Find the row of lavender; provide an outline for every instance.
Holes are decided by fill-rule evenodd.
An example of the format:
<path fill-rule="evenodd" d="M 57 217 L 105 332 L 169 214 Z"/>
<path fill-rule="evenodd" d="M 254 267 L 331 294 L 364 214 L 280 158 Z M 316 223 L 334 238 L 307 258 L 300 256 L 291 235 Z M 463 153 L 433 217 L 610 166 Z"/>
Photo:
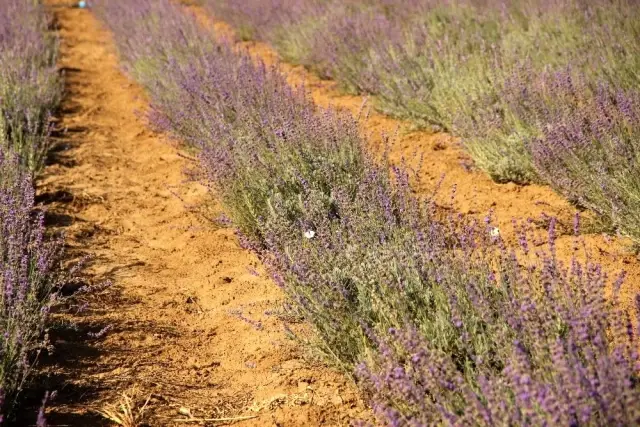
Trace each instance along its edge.
<path fill-rule="evenodd" d="M 47 238 L 43 224 L 44 216 L 36 211 L 35 202 L 34 178 L 42 167 L 49 144 L 50 115 L 60 99 L 62 87 L 55 65 L 57 54 L 57 41 L 50 31 L 48 17 L 39 2 L 32 0 L 3 0 L 0 10 L 0 403 L 0 420 L 10 416 L 19 395 L 29 383 L 38 354 L 48 345 L 45 337 L 49 311 L 54 301 L 53 290 L 59 278 L 60 241 Z"/>
<path fill-rule="evenodd" d="M 597 265 L 582 265 L 576 260 L 565 266 L 555 256 L 553 221 L 546 246 L 530 240 L 527 224 L 519 225 L 521 248 L 510 251 L 493 231 L 490 217 L 480 223 L 452 214 L 442 214 L 428 201 L 417 200 L 409 190 L 407 173 L 399 168 L 379 167 L 366 152 L 355 120 L 349 115 L 315 106 L 301 90 L 290 88 L 279 73 L 218 42 L 183 9 L 171 0 L 101 0 L 93 9 L 112 30 L 127 72 L 147 88 L 152 100 L 151 122 L 194 148 L 198 152 L 200 176 L 224 205 L 243 242 L 259 254 L 275 280 L 289 296 L 291 314 L 304 320 L 314 332 L 301 337 L 336 365 L 358 378 L 381 422 L 391 425 L 559 425 L 633 425 L 640 422 L 638 374 L 638 324 L 621 309 L 619 290 L 623 277 L 611 282 Z M 605 287 L 613 290 L 611 297 L 604 300 Z"/>
<path fill-rule="evenodd" d="M 457 134 L 477 164 L 498 181 L 545 182 L 577 204 L 593 210 L 621 232 L 640 242 L 640 63 L 640 3 L 636 0 L 346 0 L 208 0 L 207 4 L 216 15 L 236 26 L 243 38 L 259 38 L 270 42 L 286 60 L 303 64 L 341 83 L 348 91 L 375 94 L 380 110 L 425 125 L 434 125 Z"/>

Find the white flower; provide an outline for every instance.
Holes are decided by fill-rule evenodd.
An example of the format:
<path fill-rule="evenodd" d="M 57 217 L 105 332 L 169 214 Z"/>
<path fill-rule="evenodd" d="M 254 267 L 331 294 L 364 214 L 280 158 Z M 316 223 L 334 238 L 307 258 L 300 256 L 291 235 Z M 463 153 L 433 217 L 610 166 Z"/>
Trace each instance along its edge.
<path fill-rule="evenodd" d="M 500 234 L 500 232 L 498 228 L 497 227 L 493 227 L 490 232 L 490 235 L 493 237 L 498 237 Z"/>
<path fill-rule="evenodd" d="M 310 239 L 314 237 L 315 235 L 315 231 L 311 230 L 309 230 L 304 233 L 304 237 L 307 237 L 305 238 Z"/>

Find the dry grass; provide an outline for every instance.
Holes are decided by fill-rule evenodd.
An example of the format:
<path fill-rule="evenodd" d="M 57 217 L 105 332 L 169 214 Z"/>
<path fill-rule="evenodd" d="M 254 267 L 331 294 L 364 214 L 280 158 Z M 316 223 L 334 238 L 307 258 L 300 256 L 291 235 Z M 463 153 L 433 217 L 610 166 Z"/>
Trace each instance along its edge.
<path fill-rule="evenodd" d="M 110 421 L 120 426 L 127 427 L 138 427 L 144 418 L 144 413 L 151 398 L 151 396 L 148 397 L 140 408 L 136 410 L 136 405 L 132 398 L 123 392 L 118 404 L 108 406 L 96 411 L 99 414 Z"/>

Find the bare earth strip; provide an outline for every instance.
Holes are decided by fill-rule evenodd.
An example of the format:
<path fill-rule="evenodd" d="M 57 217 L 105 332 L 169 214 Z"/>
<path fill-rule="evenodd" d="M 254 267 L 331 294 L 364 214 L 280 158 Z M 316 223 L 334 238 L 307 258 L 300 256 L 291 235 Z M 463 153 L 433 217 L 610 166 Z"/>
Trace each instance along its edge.
<path fill-rule="evenodd" d="M 150 131 L 137 113 L 146 110 L 145 93 L 119 71 L 115 49 L 109 34 L 87 10 L 67 8 L 68 2 L 52 0 L 48 1 L 58 22 L 62 44 L 60 67 L 65 70 L 67 89 L 59 126 L 66 129 L 56 141 L 67 150 L 59 151 L 40 184 L 40 194 L 49 204 L 51 225 L 65 229 L 72 256 L 93 255 L 88 267 L 88 281 L 96 285 L 110 279 L 114 285 L 89 298 L 89 307 L 69 320 L 79 325 L 75 333 L 53 333 L 57 364 L 49 366 L 49 387 L 58 387 L 58 396 L 48 413 L 51 425 L 109 425 L 92 411 L 116 403 L 121 392 L 133 397 L 138 410 L 150 396 L 146 411 L 148 425 L 186 425 L 171 420 L 187 417 L 178 413 L 181 407 L 189 409 L 194 417 L 212 418 L 257 415 L 241 425 L 345 425 L 352 418 L 368 415 L 354 387 L 345 376 L 312 361 L 284 332 L 283 321 L 275 314 L 284 297 L 279 289 L 269 280 L 255 256 L 240 247 L 232 229 L 216 227 L 201 214 L 205 207 L 210 218 L 218 208 L 204 187 L 185 179 L 184 170 L 191 165 L 167 139 Z"/>

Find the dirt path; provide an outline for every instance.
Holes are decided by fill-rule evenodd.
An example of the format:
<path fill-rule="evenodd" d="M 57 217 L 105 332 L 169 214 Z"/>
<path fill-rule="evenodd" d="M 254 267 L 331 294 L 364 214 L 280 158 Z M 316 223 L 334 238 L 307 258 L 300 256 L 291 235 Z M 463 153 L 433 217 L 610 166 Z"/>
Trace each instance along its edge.
<path fill-rule="evenodd" d="M 558 218 L 557 229 L 558 239 L 556 243 L 559 256 L 568 261 L 575 253 L 580 260 L 585 260 L 584 251 L 575 252 L 574 223 L 576 208 L 547 186 L 537 185 L 520 186 L 513 183 L 502 184 L 494 183 L 486 173 L 468 168 L 472 161 L 461 146 L 449 135 L 416 131 L 409 122 L 392 118 L 370 110 L 367 120 L 363 124 L 363 131 L 367 136 L 374 152 L 381 153 L 385 150 L 384 136 L 395 135 L 390 152 L 390 161 L 399 164 L 405 160 L 409 167 L 419 170 L 412 187 L 418 194 L 431 195 L 439 185 L 436 201 L 441 205 L 461 213 L 483 217 L 489 212 L 493 211 L 493 220 L 506 240 L 515 246 L 517 238 L 513 230 L 513 220 L 532 219 L 540 239 L 545 239 L 550 217 Z M 589 212 L 581 212 L 581 248 L 586 246 L 591 261 L 599 263 L 610 276 L 617 276 L 623 269 L 627 275 L 621 293 L 625 306 L 635 311 L 635 294 L 640 291 L 640 262 L 630 239 L 606 235 L 598 231 L 598 225 Z M 352 96 L 341 93 L 336 82 L 321 79 L 301 66 L 295 66 L 282 61 L 272 47 L 265 42 L 237 42 L 238 48 L 263 61 L 267 64 L 277 66 L 292 86 L 304 85 L 316 104 L 346 110 L 357 116 L 368 101 L 363 96 Z M 195 6 L 188 0 L 182 0 L 186 7 L 194 13 L 203 25 L 212 29 L 219 37 L 232 38 L 233 30 L 228 24 L 216 20 L 201 7 Z M 424 155 L 421 169 L 419 165 L 421 153 Z M 451 202 L 453 192 L 456 196 L 452 206 Z"/>
<path fill-rule="evenodd" d="M 67 91 L 62 109 L 60 126 L 68 130 L 58 137 L 59 149 L 40 184 L 40 196 L 49 203 L 51 225 L 65 228 L 72 256 L 94 255 L 88 266 L 88 281 L 98 284 L 110 279 L 113 285 L 89 298 L 89 307 L 70 319 L 78 325 L 77 330 L 53 334 L 58 364 L 49 368 L 49 387 L 58 388 L 58 396 L 50 410 L 50 424 L 83 426 L 109 424 L 91 411 L 118 402 L 119 393 L 127 392 L 139 409 L 150 396 L 145 417 L 150 425 L 186 425 L 172 422 L 181 407 L 189 408 L 196 417 L 259 416 L 241 425 L 345 425 L 350 418 L 367 415 L 352 386 L 342 375 L 309 360 L 295 342 L 287 338 L 276 312 L 284 296 L 266 276 L 256 257 L 239 247 L 232 229 L 217 228 L 197 212 L 218 210 L 202 186 L 185 180 L 183 172 L 190 164 L 165 138 L 148 130 L 138 113 L 146 107 L 144 92 L 120 72 L 111 36 L 88 11 L 66 7 L 68 1 L 52 0 L 48 2 L 59 24 L 62 47 L 60 65 L 65 71 Z"/>

